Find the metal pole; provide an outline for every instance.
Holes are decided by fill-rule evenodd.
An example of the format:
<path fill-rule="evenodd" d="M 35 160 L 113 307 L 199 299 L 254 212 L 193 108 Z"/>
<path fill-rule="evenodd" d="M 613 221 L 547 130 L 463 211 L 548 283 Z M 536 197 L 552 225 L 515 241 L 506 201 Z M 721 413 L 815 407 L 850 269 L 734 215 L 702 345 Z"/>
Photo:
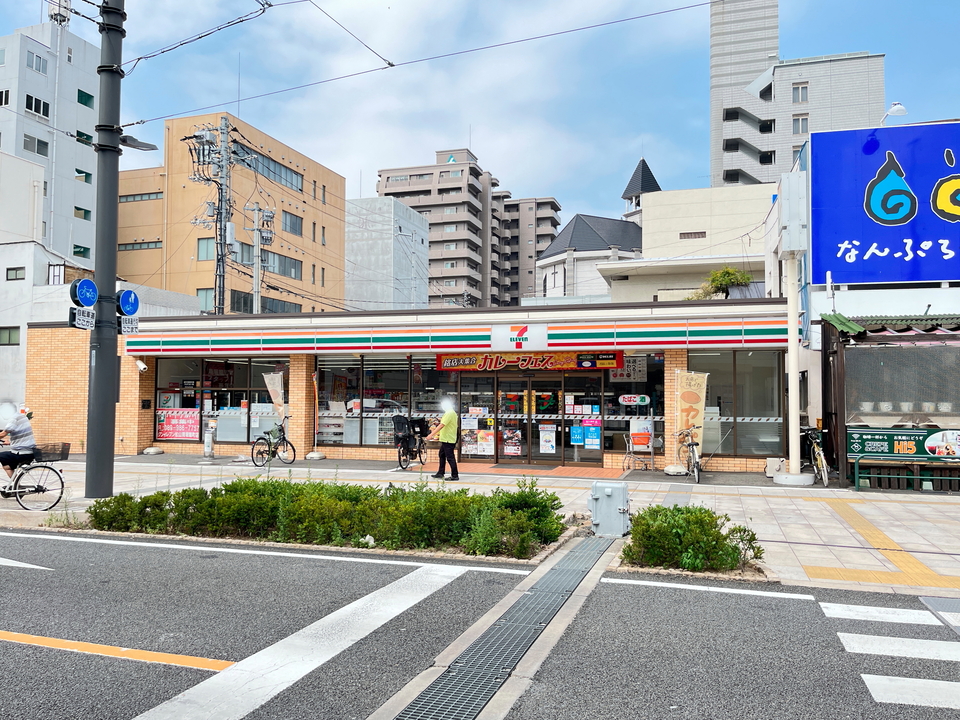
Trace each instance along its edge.
<path fill-rule="evenodd" d="M 123 0 L 104 0 L 100 6 L 101 60 L 98 69 L 100 80 L 100 102 L 96 144 L 98 181 L 96 209 L 95 276 L 99 289 L 96 326 L 91 332 L 88 392 L 85 498 L 109 497 L 113 495 L 114 465 L 114 445 L 116 425 L 116 396 L 119 379 L 119 365 L 117 354 L 116 278 L 119 192 L 120 116 L 122 40 L 125 35 L 123 23 L 126 18 Z"/>
<path fill-rule="evenodd" d="M 800 348 L 798 340 L 799 322 L 799 298 L 798 265 L 796 253 L 791 251 L 787 256 L 785 264 L 786 280 L 788 337 L 787 354 L 788 413 L 787 417 L 789 473 L 795 475 L 800 473 L 801 460 L 800 453 L 800 387 L 799 356 Z"/>
<path fill-rule="evenodd" d="M 254 215 L 254 226 L 253 230 L 254 240 L 253 273 L 252 312 L 258 315 L 261 311 L 261 286 L 262 268 L 261 245 L 261 210 L 258 202 L 254 204 L 252 211 Z"/>
<path fill-rule="evenodd" d="M 225 268 L 227 251 L 227 225 L 232 218 L 230 176 L 229 137 L 230 124 L 228 117 L 222 115 L 219 130 L 219 145 L 217 153 L 217 170 L 218 202 L 215 277 L 215 298 L 214 313 L 219 315 L 225 313 Z"/>

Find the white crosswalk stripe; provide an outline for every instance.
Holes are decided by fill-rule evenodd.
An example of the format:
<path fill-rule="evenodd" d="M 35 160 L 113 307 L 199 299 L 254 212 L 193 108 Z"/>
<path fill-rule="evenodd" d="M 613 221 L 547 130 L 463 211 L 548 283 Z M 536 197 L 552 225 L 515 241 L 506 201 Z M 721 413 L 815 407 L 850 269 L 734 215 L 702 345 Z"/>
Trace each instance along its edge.
<path fill-rule="evenodd" d="M 908 677 L 876 675 L 863 673 L 861 677 L 875 702 L 936 708 L 960 709 L 960 682 Z M 837 632 L 838 637 L 847 653 L 927 660 L 949 663 L 960 663 L 960 642 L 928 639 Z M 954 618 L 924 610 L 825 603 L 819 603 L 826 617 L 842 620 L 943 627 L 942 619 L 953 624 Z"/>

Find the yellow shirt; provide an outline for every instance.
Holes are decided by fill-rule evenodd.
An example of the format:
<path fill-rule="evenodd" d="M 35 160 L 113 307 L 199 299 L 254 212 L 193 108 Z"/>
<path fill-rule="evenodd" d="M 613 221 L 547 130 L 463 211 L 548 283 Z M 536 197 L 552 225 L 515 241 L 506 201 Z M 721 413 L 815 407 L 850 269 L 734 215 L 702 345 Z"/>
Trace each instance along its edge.
<path fill-rule="evenodd" d="M 445 413 L 440 421 L 443 426 L 438 435 L 439 441 L 443 443 L 451 443 L 455 444 L 457 442 L 458 428 L 458 416 L 455 411 L 451 410 Z"/>

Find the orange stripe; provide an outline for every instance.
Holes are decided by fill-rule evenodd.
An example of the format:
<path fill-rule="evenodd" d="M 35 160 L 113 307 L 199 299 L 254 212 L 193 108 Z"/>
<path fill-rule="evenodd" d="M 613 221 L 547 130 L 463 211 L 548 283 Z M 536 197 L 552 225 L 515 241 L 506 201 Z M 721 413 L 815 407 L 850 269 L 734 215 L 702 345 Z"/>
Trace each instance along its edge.
<path fill-rule="evenodd" d="M 235 664 L 235 662 L 210 659 L 191 656 L 162 653 L 89 643 L 59 639 L 4 631 L 0 631 L 0 640 L 17 643 L 125 659 L 179 666 L 215 671 L 220 671 Z"/>

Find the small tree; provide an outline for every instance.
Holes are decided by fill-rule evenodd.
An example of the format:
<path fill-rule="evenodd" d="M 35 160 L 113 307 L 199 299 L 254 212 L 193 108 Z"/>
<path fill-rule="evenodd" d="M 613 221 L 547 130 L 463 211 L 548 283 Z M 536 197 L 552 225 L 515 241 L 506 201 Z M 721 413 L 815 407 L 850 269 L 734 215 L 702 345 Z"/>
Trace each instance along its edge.
<path fill-rule="evenodd" d="M 744 286 L 749 285 L 752 281 L 751 275 L 745 271 L 725 265 L 723 268 L 711 272 L 707 279 L 707 282 L 715 293 L 722 293 L 725 297 L 729 297 L 729 288 L 733 286 Z"/>

